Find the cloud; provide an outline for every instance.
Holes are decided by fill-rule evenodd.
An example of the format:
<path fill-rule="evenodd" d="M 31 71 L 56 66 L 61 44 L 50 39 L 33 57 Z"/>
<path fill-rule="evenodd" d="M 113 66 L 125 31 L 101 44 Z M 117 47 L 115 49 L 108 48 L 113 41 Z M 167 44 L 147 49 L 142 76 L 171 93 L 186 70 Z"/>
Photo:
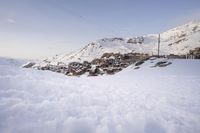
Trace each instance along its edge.
<path fill-rule="evenodd" d="M 6 21 L 11 24 L 15 24 L 16 22 L 17 21 L 11 18 L 8 18 Z"/>

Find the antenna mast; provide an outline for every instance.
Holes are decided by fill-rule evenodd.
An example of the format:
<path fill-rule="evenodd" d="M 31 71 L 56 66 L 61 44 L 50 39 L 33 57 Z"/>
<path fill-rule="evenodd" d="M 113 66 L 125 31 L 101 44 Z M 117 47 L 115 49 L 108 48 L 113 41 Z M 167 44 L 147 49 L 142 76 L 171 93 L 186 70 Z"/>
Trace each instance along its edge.
<path fill-rule="evenodd" d="M 158 36 L 158 55 L 157 55 L 159 59 L 160 53 L 160 33 Z"/>

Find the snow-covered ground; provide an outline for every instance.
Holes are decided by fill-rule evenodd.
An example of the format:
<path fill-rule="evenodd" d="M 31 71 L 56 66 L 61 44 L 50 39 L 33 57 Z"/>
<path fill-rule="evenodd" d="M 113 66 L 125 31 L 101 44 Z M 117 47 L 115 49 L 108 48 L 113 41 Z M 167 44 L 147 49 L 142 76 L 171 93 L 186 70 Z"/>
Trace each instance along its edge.
<path fill-rule="evenodd" d="M 140 69 L 135 70 L 132 66 L 114 75 L 108 76 L 88 77 L 84 76 L 78 77 L 70 77 L 60 74 L 47 71 L 40 71 L 32 69 L 25 69 L 20 67 L 22 62 L 12 61 L 6 59 L 0 58 L 0 132 L 3 133 L 196 133 L 200 132 L 200 60 L 173 60 L 171 65 L 163 68 L 151 67 L 156 61 L 148 61 L 142 65 Z"/>

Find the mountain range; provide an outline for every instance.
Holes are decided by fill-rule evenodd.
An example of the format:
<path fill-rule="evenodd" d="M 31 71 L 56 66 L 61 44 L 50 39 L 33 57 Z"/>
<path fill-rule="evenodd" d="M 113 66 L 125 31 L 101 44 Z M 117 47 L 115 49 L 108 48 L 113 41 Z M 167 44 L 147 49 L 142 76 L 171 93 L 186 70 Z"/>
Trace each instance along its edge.
<path fill-rule="evenodd" d="M 160 55 L 164 56 L 175 55 L 180 56 L 187 55 L 191 54 L 191 51 L 200 47 L 200 21 L 192 21 L 188 23 L 169 30 L 165 32 L 158 34 L 150 34 L 142 36 L 125 38 L 118 37 L 110 38 L 105 38 L 92 42 L 88 44 L 83 48 L 74 52 L 61 54 L 56 56 L 50 57 L 40 62 L 36 63 L 29 63 L 25 65 L 27 68 L 27 65 L 36 68 L 40 69 L 49 70 L 49 66 L 57 67 L 59 66 L 69 68 L 68 65 L 72 63 L 77 63 L 71 66 L 79 64 L 80 67 L 85 62 L 98 66 L 99 66 L 99 62 L 98 64 L 91 63 L 98 59 L 102 59 L 106 53 L 111 55 L 107 56 L 106 62 L 112 56 L 114 56 L 114 59 L 119 58 L 120 54 L 120 62 L 123 58 L 124 60 L 123 56 L 128 54 L 129 58 L 134 58 L 131 62 L 126 62 L 126 66 L 141 59 L 148 58 L 144 54 L 148 55 L 149 57 L 157 55 L 158 47 L 158 38 L 160 41 Z M 135 55 L 129 55 L 131 54 L 137 54 L 135 53 L 142 55 L 143 58 L 134 59 Z M 105 61 L 99 60 L 100 64 Z M 44 68 L 47 67 L 48 69 Z M 160 40 L 159 38 L 160 35 Z"/>

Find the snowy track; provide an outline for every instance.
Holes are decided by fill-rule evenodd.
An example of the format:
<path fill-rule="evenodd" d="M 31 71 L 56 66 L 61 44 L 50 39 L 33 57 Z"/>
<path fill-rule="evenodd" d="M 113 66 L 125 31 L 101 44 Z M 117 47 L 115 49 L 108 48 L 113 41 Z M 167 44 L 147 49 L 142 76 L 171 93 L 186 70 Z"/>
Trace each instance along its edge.
<path fill-rule="evenodd" d="M 39 133 L 96 133 L 184 133 L 200 133 L 200 61 L 196 60 L 174 60 L 172 65 L 165 68 L 149 68 L 150 62 L 143 64 L 142 68 L 135 70 L 130 67 L 123 71 L 113 76 L 85 77 L 83 76 L 79 78 L 75 77 L 69 77 L 59 74 L 46 71 L 39 71 L 31 69 L 23 69 L 16 65 L 12 65 L 12 62 L 7 63 L 5 60 L 1 59 L 0 68 L 0 132 L 5 133 Z"/>

